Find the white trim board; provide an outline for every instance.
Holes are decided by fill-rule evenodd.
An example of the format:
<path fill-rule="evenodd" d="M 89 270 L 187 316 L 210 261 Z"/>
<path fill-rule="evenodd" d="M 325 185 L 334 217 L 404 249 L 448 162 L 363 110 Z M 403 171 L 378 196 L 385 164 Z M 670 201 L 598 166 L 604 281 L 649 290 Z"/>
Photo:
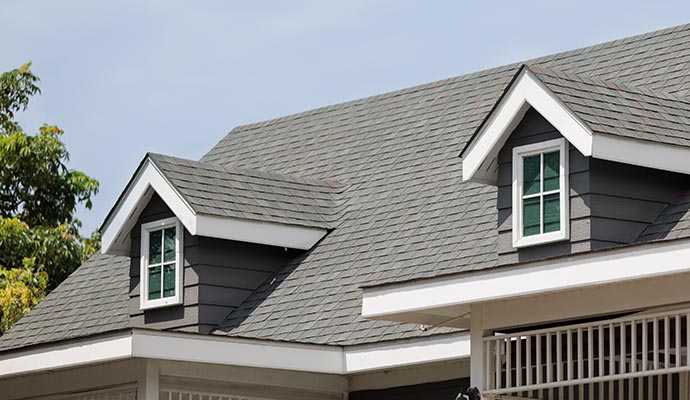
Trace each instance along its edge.
<path fill-rule="evenodd" d="M 655 277 L 690 271 L 690 240 L 679 240 L 623 248 L 558 259 L 530 263 L 514 267 L 505 267 L 463 274 L 454 277 L 364 289 L 362 311 L 363 318 L 387 320 L 409 320 L 409 316 L 422 316 L 426 313 L 437 313 L 445 308 L 468 309 L 470 304 L 541 294 Z"/>
<path fill-rule="evenodd" d="M 585 156 L 592 156 L 592 131 L 528 70 L 525 67 L 515 80 L 478 134 L 473 140 L 463 158 L 463 179 L 495 184 L 497 180 L 497 165 L 495 161 L 499 152 L 512 132 L 522 119 L 530 106 L 536 110 Z"/>
<path fill-rule="evenodd" d="M 67 343 L 40 348 L 4 354 L 0 352 L 0 377 L 12 376 L 21 374 L 41 372 L 56 369 L 74 367 L 90 364 L 125 359 L 131 357 L 132 342 L 133 338 L 130 332 L 125 332 L 96 338 L 86 339 L 77 342 Z"/>
<path fill-rule="evenodd" d="M 595 133 L 580 119 L 550 90 L 531 72 L 527 68 L 523 68 L 469 146 L 463 157 L 463 180 L 495 185 L 497 181 L 497 155 L 530 106 L 538 112 L 574 146 L 585 156 L 640 166 L 682 173 L 690 175 L 690 147 L 676 146 Z"/>
<path fill-rule="evenodd" d="M 0 353 L 0 377 L 26 374 L 135 357 L 139 358 L 275 369 L 344 375 L 453 360 L 466 359 L 469 355 L 469 332 L 357 346 L 338 346 L 286 343 L 196 334 L 151 331 L 135 329 L 130 331 L 67 343 L 7 353 Z"/>
<path fill-rule="evenodd" d="M 154 191 L 159 195 L 191 235 L 203 236 L 305 250 L 310 249 L 327 234 L 327 230 L 293 225 L 197 214 L 159 170 L 151 160 L 147 159 L 137 173 L 104 225 L 102 233 L 102 252 L 108 254 L 129 255 L 131 239 L 129 233 L 134 226 L 141 212 L 150 199 Z"/>

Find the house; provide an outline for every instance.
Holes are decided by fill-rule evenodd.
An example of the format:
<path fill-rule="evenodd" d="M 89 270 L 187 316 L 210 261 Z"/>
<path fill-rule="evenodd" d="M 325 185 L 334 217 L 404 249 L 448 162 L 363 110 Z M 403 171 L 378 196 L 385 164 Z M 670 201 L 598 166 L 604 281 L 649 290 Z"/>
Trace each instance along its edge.
<path fill-rule="evenodd" d="M 488 399 L 690 399 L 690 99 L 690 25 L 685 25 L 236 128 L 198 161 L 147 153 L 102 225 L 102 252 L 86 262 L 0 340 L 0 399 L 126 400 L 450 399 L 472 386 Z"/>

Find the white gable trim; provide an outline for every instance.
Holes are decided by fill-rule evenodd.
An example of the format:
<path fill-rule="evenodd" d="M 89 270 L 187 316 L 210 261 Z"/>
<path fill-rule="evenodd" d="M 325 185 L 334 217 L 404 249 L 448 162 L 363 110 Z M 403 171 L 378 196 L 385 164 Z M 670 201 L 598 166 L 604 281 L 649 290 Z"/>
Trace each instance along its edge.
<path fill-rule="evenodd" d="M 531 106 L 556 128 L 561 134 L 585 156 L 592 156 L 592 131 L 578 118 L 548 89 L 527 69 L 523 69 L 500 102 L 490 116 L 487 122 L 473 141 L 463 158 L 463 179 L 493 184 L 497 181 L 497 167 L 496 160 L 498 153 L 509 136 L 523 118 L 525 113 Z"/>
<path fill-rule="evenodd" d="M 130 233 L 143 209 L 147 204 L 154 191 L 160 196 L 190 234 L 232 240 L 304 250 L 310 249 L 327 234 L 327 230 L 293 225 L 197 214 L 159 170 L 151 160 L 146 160 L 104 226 L 102 233 L 102 252 L 108 254 L 129 255 L 131 242 Z"/>
<path fill-rule="evenodd" d="M 103 228 L 101 245 L 103 253 L 112 254 L 129 255 L 130 243 L 130 232 L 143 209 L 151 198 L 154 191 L 158 194 L 190 233 L 196 231 L 196 218 L 191 206 L 184 200 L 154 164 L 150 160 L 146 160 L 135 177 Z"/>
<path fill-rule="evenodd" d="M 65 343 L 0 354 L 0 377 L 54 370 L 121 359 L 142 358 L 276 369 L 345 375 L 453 360 L 467 359 L 470 355 L 469 332 L 357 346 L 339 346 L 300 344 L 182 333 L 134 329 L 130 331 Z"/>
<path fill-rule="evenodd" d="M 455 277 L 369 288 L 364 290 L 362 308 L 362 317 L 372 319 L 409 321 L 415 317 L 451 308 L 456 312 L 469 309 L 469 305 L 486 302 L 595 286 L 605 284 L 637 280 L 686 272 L 690 272 L 690 239 L 656 243 L 593 253 L 580 256 L 535 262 L 520 266 L 500 268 L 464 274 Z"/>

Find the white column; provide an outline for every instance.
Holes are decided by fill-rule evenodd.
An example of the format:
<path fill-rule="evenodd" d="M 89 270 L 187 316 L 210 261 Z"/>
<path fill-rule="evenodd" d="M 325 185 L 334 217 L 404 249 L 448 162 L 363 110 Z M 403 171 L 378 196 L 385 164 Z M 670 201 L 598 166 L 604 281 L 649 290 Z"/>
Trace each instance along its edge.
<path fill-rule="evenodd" d="M 484 371 L 483 340 L 482 340 L 486 333 L 483 324 L 483 305 L 479 304 L 472 304 L 470 309 L 471 313 L 470 330 L 471 349 L 470 362 L 470 381 L 472 387 L 477 387 L 482 393 L 484 386 Z"/>
<path fill-rule="evenodd" d="M 159 364 L 157 360 L 142 359 L 141 362 L 138 380 L 137 395 L 137 400 L 159 400 Z"/>

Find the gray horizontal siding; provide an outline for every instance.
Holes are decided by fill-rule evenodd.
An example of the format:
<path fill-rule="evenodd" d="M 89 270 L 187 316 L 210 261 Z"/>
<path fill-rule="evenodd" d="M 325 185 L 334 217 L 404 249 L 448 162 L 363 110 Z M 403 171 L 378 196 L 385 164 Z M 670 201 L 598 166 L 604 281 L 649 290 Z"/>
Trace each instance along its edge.
<path fill-rule="evenodd" d="M 497 207 L 498 211 L 498 245 L 499 265 L 573 253 L 633 243 L 639 235 L 680 193 L 679 188 L 686 187 L 688 178 L 674 173 L 585 157 L 573 146 L 569 146 L 570 239 L 565 242 L 533 246 L 516 250 L 512 246 L 512 150 L 515 146 L 536 143 L 562 137 L 550 124 L 531 108 L 506 142 L 499 155 Z"/>
<path fill-rule="evenodd" d="M 144 311 L 140 310 L 139 284 L 140 280 L 140 224 L 174 216 L 159 196 L 154 195 L 143 211 L 138 222 L 131 232 L 132 240 L 130 270 L 130 317 L 133 326 L 207 333 L 221 322 L 255 290 L 279 268 L 291 259 L 300 255 L 297 251 L 269 246 L 203 237 L 193 236 L 185 229 L 183 257 L 184 257 L 183 305 L 153 309 Z"/>

